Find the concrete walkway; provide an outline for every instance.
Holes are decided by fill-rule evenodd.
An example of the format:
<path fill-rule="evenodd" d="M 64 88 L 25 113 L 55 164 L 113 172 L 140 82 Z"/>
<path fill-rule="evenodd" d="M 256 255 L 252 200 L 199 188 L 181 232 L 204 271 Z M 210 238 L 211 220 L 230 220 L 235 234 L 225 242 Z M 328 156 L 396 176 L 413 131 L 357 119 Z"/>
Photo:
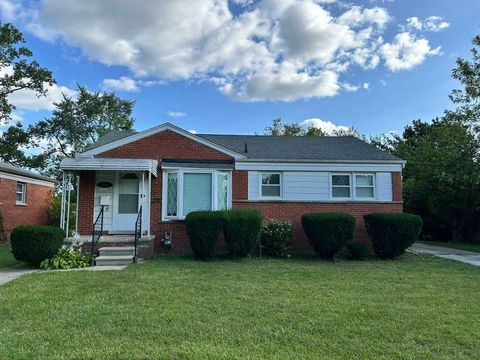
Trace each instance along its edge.
<path fill-rule="evenodd" d="M 42 271 L 38 269 L 27 268 L 23 266 L 19 265 L 14 266 L 0 269 L 0 285 L 7 283 L 20 277 L 27 274 Z M 84 268 L 69 269 L 61 270 L 42 270 L 43 273 L 52 272 L 58 272 L 81 271 L 119 271 L 125 269 L 128 265 L 122 265 L 120 266 L 96 266 Z"/>
<path fill-rule="evenodd" d="M 453 260 L 465 263 L 476 266 L 480 266 L 480 253 L 477 253 L 463 250 L 450 248 L 434 246 L 421 243 L 415 243 L 409 250 L 413 252 L 420 253 L 428 254 L 432 255 L 446 259 Z"/>
<path fill-rule="evenodd" d="M 33 273 L 39 271 L 38 269 L 27 268 L 20 265 L 16 265 L 18 266 L 7 267 L 7 268 L 0 269 L 0 285 L 2 285 L 6 283 L 16 279 L 26 274 Z"/>

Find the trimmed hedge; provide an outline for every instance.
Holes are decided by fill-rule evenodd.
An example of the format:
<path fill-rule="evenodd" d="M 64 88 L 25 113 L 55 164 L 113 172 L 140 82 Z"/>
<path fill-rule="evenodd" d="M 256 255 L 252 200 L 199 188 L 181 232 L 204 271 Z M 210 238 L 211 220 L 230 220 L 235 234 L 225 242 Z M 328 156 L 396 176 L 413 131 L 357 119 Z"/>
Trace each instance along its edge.
<path fill-rule="evenodd" d="M 370 252 L 367 244 L 353 241 L 355 242 L 348 243 L 347 247 L 348 253 L 350 258 L 354 260 L 363 260 L 368 258 L 370 254 Z"/>
<path fill-rule="evenodd" d="M 290 257 L 291 253 L 291 246 L 293 239 L 293 227 L 291 223 L 278 221 L 273 220 L 264 227 L 261 234 L 261 242 L 266 254 L 267 255 L 280 258 L 286 258 Z"/>
<path fill-rule="evenodd" d="M 251 209 L 232 209 L 223 212 L 224 216 L 224 221 L 223 232 L 226 244 L 230 257 L 236 258 L 241 257 L 246 257 L 251 253 L 257 242 L 262 229 L 263 215 L 259 210 Z"/>
<path fill-rule="evenodd" d="M 217 211 L 197 211 L 188 213 L 185 219 L 186 227 L 189 238 L 190 246 L 195 258 L 199 260 L 210 260 L 214 255 L 220 234 L 223 228 L 224 218 L 223 212 Z"/>
<path fill-rule="evenodd" d="M 347 244 L 353 240 L 355 225 L 355 218 L 349 214 L 332 212 L 330 213 L 308 213 L 303 215 L 301 220 L 305 232 L 318 257 L 329 259 L 333 259 L 336 254 Z"/>
<path fill-rule="evenodd" d="M 406 213 L 373 213 L 364 216 L 365 223 L 375 252 L 377 256 L 383 259 L 393 259 L 403 254 L 418 238 L 422 228 L 423 222 L 420 216 Z"/>
<path fill-rule="evenodd" d="M 12 252 L 14 256 L 17 260 L 25 262 L 30 265 L 38 267 L 42 261 L 54 257 L 62 246 L 65 238 L 65 231 L 57 227 L 49 226 L 24 225 L 16 228 L 12 231 L 10 237 Z"/>

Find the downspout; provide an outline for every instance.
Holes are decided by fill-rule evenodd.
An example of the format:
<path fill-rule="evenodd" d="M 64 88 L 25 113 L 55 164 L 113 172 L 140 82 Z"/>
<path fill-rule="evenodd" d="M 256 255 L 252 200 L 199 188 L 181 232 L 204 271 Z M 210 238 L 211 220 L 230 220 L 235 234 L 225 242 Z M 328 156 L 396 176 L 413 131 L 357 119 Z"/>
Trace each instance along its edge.
<path fill-rule="evenodd" d="M 152 179 L 151 177 L 151 173 L 149 170 L 148 179 L 148 206 L 147 227 L 147 236 L 150 236 L 151 216 L 151 183 Z"/>

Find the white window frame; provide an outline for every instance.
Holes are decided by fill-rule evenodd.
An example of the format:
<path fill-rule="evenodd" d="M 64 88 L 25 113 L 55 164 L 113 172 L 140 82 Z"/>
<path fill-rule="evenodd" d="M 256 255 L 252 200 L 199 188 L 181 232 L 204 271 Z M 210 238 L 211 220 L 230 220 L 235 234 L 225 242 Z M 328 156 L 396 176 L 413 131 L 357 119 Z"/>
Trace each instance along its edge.
<path fill-rule="evenodd" d="M 232 172 L 225 170 L 199 169 L 189 168 L 184 168 L 180 169 L 165 169 L 162 173 L 162 209 L 161 220 L 164 221 L 185 220 L 185 216 L 183 213 L 183 195 L 184 174 L 188 174 L 192 173 L 197 174 L 212 174 L 212 193 L 211 198 L 212 210 L 214 211 L 218 209 L 217 197 L 218 185 L 218 174 L 221 173 L 227 174 L 227 209 L 232 208 Z M 167 181 L 168 177 L 168 173 L 177 173 L 177 216 L 167 216 L 167 207 L 168 185 Z"/>
<path fill-rule="evenodd" d="M 343 201 L 347 200 L 356 201 L 371 201 L 376 200 L 377 192 L 376 174 L 370 172 L 366 173 L 362 172 L 335 172 L 330 174 L 329 181 L 329 185 L 330 199 L 333 201 Z M 333 175 L 348 175 L 350 180 L 350 197 L 333 197 Z M 356 190 L 357 186 L 356 185 L 356 175 L 368 175 L 373 177 L 373 197 L 357 197 Z"/>
<path fill-rule="evenodd" d="M 283 176 L 282 172 L 259 172 L 259 198 L 265 200 L 274 200 L 283 199 Z M 279 175 L 279 185 L 278 185 L 280 189 L 279 194 L 281 195 L 277 196 L 263 196 L 262 193 L 262 188 L 263 186 L 262 179 L 264 175 Z M 277 186 L 275 185 L 266 185 L 269 186 Z"/>
<path fill-rule="evenodd" d="M 337 173 L 331 173 L 330 176 L 329 180 L 330 182 L 329 186 L 330 194 L 330 199 L 333 200 L 350 200 L 353 198 L 352 181 L 352 173 L 348 173 L 341 172 Z M 333 187 L 344 187 L 346 188 L 348 186 L 343 186 L 333 185 L 333 176 L 349 176 L 349 184 L 350 196 L 348 197 L 337 197 L 333 196 Z"/>
<path fill-rule="evenodd" d="M 16 184 L 16 189 L 15 196 L 16 194 L 15 201 L 16 199 L 16 204 L 23 205 L 27 204 L 26 203 L 26 196 L 27 184 L 24 182 L 19 182 L 19 180 Z M 17 191 L 17 189 L 18 185 L 22 185 L 22 191 L 21 193 Z M 22 200 L 18 201 L 16 198 L 18 194 L 22 194 Z"/>
<path fill-rule="evenodd" d="M 354 198 L 357 200 L 375 200 L 376 198 L 376 177 L 374 173 L 360 173 L 356 172 L 358 173 L 353 173 L 353 184 Z M 373 196 L 371 197 L 358 197 L 357 195 L 357 191 L 356 176 L 372 176 L 372 182 Z M 361 186 L 364 187 L 368 187 L 366 186 Z"/>

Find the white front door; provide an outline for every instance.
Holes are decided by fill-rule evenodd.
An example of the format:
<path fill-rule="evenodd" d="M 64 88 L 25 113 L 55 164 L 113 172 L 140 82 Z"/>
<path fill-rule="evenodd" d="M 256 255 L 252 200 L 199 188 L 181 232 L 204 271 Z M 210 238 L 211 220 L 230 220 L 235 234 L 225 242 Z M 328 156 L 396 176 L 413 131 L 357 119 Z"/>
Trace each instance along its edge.
<path fill-rule="evenodd" d="M 116 182 L 113 207 L 113 231 L 134 231 L 136 218 L 139 210 L 140 198 L 140 174 L 133 172 L 120 172 L 116 174 Z"/>

